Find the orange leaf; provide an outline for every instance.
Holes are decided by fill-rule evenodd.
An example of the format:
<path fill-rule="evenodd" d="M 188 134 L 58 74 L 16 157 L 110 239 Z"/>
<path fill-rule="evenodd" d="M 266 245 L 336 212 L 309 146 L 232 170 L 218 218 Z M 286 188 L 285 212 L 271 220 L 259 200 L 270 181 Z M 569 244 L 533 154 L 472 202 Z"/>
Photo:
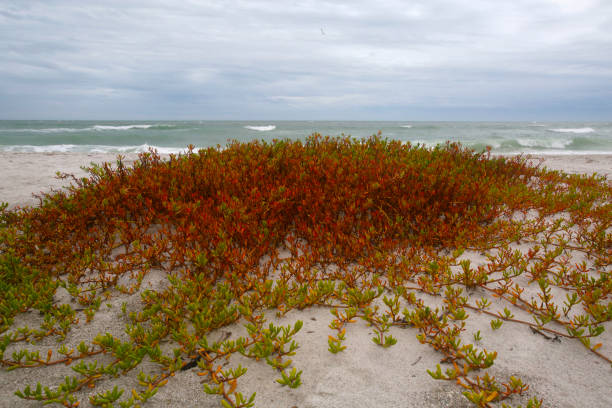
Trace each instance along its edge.
<path fill-rule="evenodd" d="M 486 398 L 486 402 L 490 402 L 497 397 L 498 393 L 499 392 L 495 391 L 493 392 Z"/>
<path fill-rule="evenodd" d="M 236 389 L 237 385 L 237 380 L 235 379 L 229 381 L 230 387 L 230 391 L 229 389 L 228 394 L 231 394 Z"/>

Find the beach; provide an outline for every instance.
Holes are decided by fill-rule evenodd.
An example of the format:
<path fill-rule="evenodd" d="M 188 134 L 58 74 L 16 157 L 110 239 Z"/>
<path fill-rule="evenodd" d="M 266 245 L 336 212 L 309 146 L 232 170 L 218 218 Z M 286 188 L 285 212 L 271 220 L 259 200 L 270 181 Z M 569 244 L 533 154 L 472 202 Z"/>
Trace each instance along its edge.
<path fill-rule="evenodd" d="M 365 408 L 612 408 L 612 1 L 546 0 L 498 2 L 444 0 L 407 2 L 279 1 L 0 1 L 0 247 L 0 408 L 82 407 Z"/>
<path fill-rule="evenodd" d="M 15 206 L 33 205 L 38 202 L 33 195 L 42 192 L 46 192 L 66 186 L 71 182 L 67 179 L 62 180 L 56 177 L 56 172 L 72 174 L 76 177 L 83 177 L 87 174 L 81 167 L 87 167 L 94 163 L 99 164 L 105 162 L 116 163 L 117 154 L 83 153 L 11 153 L 1 152 L 0 159 L 0 201 L 8 202 L 11 209 Z M 125 159 L 125 165 L 130 164 L 137 159 L 138 154 L 126 154 Z"/>
<path fill-rule="evenodd" d="M 231 357 L 229 368 L 241 364 L 249 370 L 239 381 L 238 390 L 247 396 L 256 391 L 256 406 L 312 408 L 319 407 L 468 407 L 473 406 L 461 393 L 463 389 L 452 382 L 431 379 L 426 370 L 435 370 L 442 356 L 416 339 L 416 329 L 391 328 L 391 332 L 398 340 L 397 345 L 384 349 L 372 343 L 372 328 L 360 320 L 348 326 L 345 352 L 333 354 L 328 351 L 328 335 L 335 333 L 328 325 L 334 319 L 328 308 L 314 307 L 299 311 L 292 311 L 282 318 L 275 317 L 274 311 L 268 311 L 266 317 L 275 324 L 288 325 L 300 320 L 305 324 L 295 338 L 299 346 L 291 365 L 302 371 L 302 385 L 296 389 L 283 387 L 275 381 L 280 375 L 263 361 L 258 362 L 239 356 Z M 491 318 L 470 310 L 465 336 L 481 331 L 483 339 L 478 346 L 498 352 L 498 358 L 488 372 L 500 379 L 517 376 L 530 386 L 527 395 L 542 398 L 546 407 L 612 407 L 612 367 L 576 341 L 548 338 L 532 331 L 527 326 L 507 323 L 494 332 L 489 325 Z M 0 157 L 0 201 L 9 203 L 10 207 L 36 205 L 37 200 L 31 195 L 65 186 L 67 181 L 55 179 L 55 172 L 71 173 L 78 177 L 86 175 L 81 166 L 117 159 L 115 154 L 77 153 L 2 153 Z M 178 372 L 145 406 L 156 407 L 219 407 L 219 398 L 205 394 L 195 369 Z M 71 346 L 93 339 L 97 333 L 108 332 L 124 340 L 126 319 L 121 313 L 121 304 L 125 302 L 136 311 L 139 300 L 137 293 L 128 297 L 117 296 L 104 303 L 91 324 L 80 322 L 67 336 L 65 343 Z M 39 406 L 38 402 L 27 402 L 13 395 L 14 391 L 40 381 L 47 385 L 60 383 L 64 376 L 73 374 L 68 366 L 62 365 L 45 368 L 28 368 L 0 372 L 0 407 Z M 612 155 L 546 155 L 531 157 L 532 162 L 548 168 L 574 174 L 598 174 L 612 179 Z M 103 380 L 95 389 L 79 391 L 80 397 L 111 389 L 116 385 L 128 389 L 137 385 L 136 372 L 114 379 Z M 211 334 L 210 339 L 246 334 L 243 324 L 236 323 Z M 604 345 L 598 351 L 612 357 L 612 324 L 606 322 L 606 331 L 597 339 Z M 42 321 L 37 313 L 29 312 L 17 316 L 13 327 L 34 326 Z M 162 272 L 154 271 L 145 277 L 143 288 L 161 288 L 165 279 Z M 42 355 L 59 346 L 55 339 L 46 338 L 35 345 L 26 345 L 30 349 L 40 349 Z M 476 253 L 467 253 L 467 257 L 476 265 L 486 263 L 486 258 Z M 58 289 L 56 301 L 71 302 L 66 290 Z M 138 158 L 134 153 L 125 155 L 124 163 L 129 164 Z M 154 368 L 155 364 L 145 362 L 135 370 Z M 513 398 L 509 403 L 515 407 L 519 402 Z"/>

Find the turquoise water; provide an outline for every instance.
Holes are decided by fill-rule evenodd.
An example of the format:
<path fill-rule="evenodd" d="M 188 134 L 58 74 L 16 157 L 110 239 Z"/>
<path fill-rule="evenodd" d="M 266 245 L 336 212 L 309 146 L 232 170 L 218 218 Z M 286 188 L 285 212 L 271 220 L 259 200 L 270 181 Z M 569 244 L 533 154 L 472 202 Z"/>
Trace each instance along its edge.
<path fill-rule="evenodd" d="M 580 154 L 612 154 L 612 122 L 438 122 L 310 121 L 0 121 L 0 151 L 9 152 L 93 152 L 122 153 L 147 151 L 151 146 L 162 153 L 182 152 L 190 144 L 200 148 L 220 145 L 224 146 L 231 140 L 242 141 L 284 139 L 302 139 L 315 132 L 332 136 L 344 134 L 359 138 L 367 137 L 380 131 L 385 138 L 431 146 L 448 141 L 459 142 L 478 151 L 490 145 L 494 153 Z"/>

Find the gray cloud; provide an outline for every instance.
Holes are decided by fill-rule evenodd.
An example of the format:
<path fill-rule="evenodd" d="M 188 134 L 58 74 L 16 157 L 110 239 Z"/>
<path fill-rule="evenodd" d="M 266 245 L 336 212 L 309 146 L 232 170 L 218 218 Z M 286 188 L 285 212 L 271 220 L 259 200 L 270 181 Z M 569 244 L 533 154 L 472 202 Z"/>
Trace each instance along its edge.
<path fill-rule="evenodd" d="M 13 1 L 0 0 L 0 118 L 135 118 L 354 119 L 609 119 L 612 109 L 612 2 L 592 0 L 520 0 L 509 2 L 474 0 L 384 1 L 298 1 L 294 2 L 258 1 L 116 1 L 84 2 L 75 0 Z"/>

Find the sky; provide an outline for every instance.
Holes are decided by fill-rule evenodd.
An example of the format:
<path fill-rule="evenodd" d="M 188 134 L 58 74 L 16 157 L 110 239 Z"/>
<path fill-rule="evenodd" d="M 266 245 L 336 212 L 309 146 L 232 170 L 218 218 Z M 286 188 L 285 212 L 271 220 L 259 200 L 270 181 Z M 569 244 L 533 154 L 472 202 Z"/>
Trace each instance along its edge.
<path fill-rule="evenodd" d="M 153 0 L 41 0 L 0 0 L 0 119 L 145 119 L 406 120 L 612 120 L 612 0 L 463 0 L 365 1 Z"/>

